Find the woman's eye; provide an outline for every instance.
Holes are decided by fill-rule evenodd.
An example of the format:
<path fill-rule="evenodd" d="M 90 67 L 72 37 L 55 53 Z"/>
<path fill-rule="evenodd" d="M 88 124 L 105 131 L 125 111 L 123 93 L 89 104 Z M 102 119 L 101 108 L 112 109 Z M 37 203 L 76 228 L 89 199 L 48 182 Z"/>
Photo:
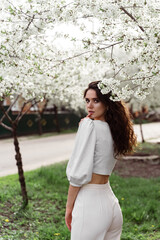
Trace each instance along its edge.
<path fill-rule="evenodd" d="M 100 101 L 97 99 L 92 100 L 95 102 L 93 103 L 98 103 Z M 91 101 L 89 99 L 85 99 L 86 103 L 89 103 Z"/>

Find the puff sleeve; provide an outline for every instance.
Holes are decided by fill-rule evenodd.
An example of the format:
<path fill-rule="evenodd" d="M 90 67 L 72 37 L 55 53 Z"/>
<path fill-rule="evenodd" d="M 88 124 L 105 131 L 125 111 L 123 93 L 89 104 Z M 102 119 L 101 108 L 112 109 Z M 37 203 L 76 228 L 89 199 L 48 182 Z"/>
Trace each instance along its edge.
<path fill-rule="evenodd" d="M 91 180 L 93 167 L 94 154 L 96 139 L 96 135 L 93 121 L 89 118 L 85 118 L 81 123 L 78 130 L 76 137 L 74 146 L 73 151 L 69 160 L 66 171 L 67 177 L 71 185 L 76 187 L 80 187 L 85 184 L 86 184 Z"/>

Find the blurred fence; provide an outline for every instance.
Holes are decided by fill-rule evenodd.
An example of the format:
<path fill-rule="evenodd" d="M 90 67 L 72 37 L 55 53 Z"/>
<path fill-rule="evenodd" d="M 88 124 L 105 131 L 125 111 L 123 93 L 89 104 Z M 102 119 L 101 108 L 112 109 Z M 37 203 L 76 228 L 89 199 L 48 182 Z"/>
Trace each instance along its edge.
<path fill-rule="evenodd" d="M 80 121 L 80 117 L 72 113 L 69 113 L 65 112 L 63 113 L 58 113 L 57 115 L 53 113 L 44 113 L 41 117 L 41 118 L 35 113 L 31 114 L 27 114 L 23 116 L 23 117 L 20 121 L 18 127 L 18 131 L 17 131 L 19 136 L 26 135 L 35 134 L 39 134 L 40 132 L 40 128 L 41 126 L 41 131 L 42 133 L 51 132 L 57 132 L 66 129 L 78 128 L 78 122 Z M 1 125 L 0 128 L 0 138 L 9 137 L 11 137 L 11 132 L 3 127 Z M 12 119 L 15 119 L 18 115 L 10 111 L 9 115 L 10 115 Z M 10 125 L 11 124 L 7 120 L 3 121 L 8 125 Z M 0 112 L 0 119 L 2 116 L 2 112 Z"/>

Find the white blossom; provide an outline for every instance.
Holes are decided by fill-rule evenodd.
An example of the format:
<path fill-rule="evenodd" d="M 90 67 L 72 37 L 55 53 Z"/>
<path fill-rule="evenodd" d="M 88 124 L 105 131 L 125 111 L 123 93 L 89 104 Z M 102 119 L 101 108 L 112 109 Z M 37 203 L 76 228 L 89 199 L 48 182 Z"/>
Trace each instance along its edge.
<path fill-rule="evenodd" d="M 111 98 L 115 101 L 121 99 L 136 98 L 142 100 L 146 98 L 150 93 L 159 80 L 160 64 L 160 13 L 160 2 L 155 0 L 150 1 L 126 0 L 113 1 L 91 0 L 79 0 L 75 1 L 63 0 L 53 1 L 49 0 L 45 1 L 12 0 L 8 1 L 2 0 L 0 10 L 0 98 L 2 99 L 6 96 L 14 96 L 19 93 L 25 100 L 34 99 L 42 100 L 44 96 L 50 99 L 57 99 L 72 108 L 77 110 L 83 107 L 83 91 L 90 81 L 101 80 L 99 87 L 104 95 L 112 90 L 113 94 Z"/>

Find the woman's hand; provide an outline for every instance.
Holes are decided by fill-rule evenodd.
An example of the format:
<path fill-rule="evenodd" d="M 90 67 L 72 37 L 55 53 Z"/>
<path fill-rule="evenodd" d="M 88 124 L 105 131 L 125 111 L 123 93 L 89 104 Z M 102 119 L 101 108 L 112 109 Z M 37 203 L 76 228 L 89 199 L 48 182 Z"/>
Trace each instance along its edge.
<path fill-rule="evenodd" d="M 86 117 L 81 119 L 79 123 L 79 124 L 86 118 L 91 118 L 89 117 L 93 114 L 91 113 L 89 113 Z"/>
<path fill-rule="evenodd" d="M 69 230 L 70 231 L 71 231 L 71 227 L 72 217 L 72 210 L 74 210 L 67 207 L 66 210 L 65 217 L 65 221 L 67 226 Z"/>
<path fill-rule="evenodd" d="M 70 232 L 71 230 L 72 214 L 72 209 L 73 211 L 75 201 L 78 193 L 80 189 L 80 187 L 75 187 L 71 185 L 69 185 L 68 194 L 68 196 L 66 206 L 65 221 L 67 226 Z"/>

